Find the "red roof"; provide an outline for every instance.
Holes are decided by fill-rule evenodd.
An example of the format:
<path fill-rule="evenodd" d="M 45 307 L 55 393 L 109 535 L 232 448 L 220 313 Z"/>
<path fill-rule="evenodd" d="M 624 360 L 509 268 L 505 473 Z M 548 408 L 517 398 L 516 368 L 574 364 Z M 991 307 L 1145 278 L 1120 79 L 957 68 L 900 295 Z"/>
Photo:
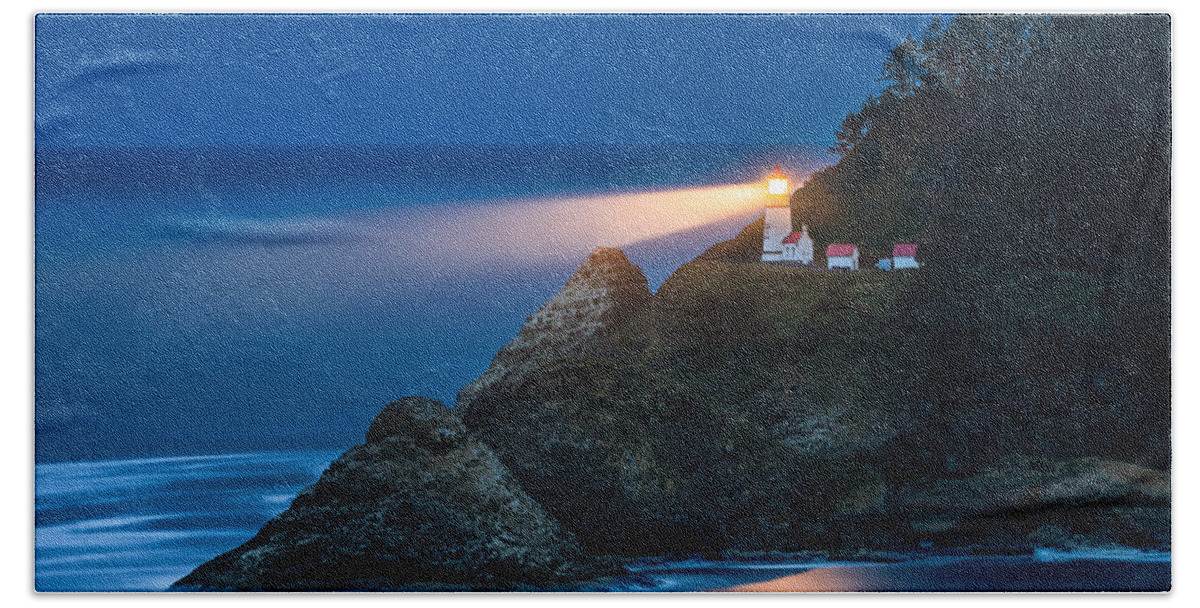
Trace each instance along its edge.
<path fill-rule="evenodd" d="M 837 243 L 828 246 L 826 252 L 826 257 L 835 257 L 848 256 L 852 257 L 855 253 L 857 246 L 853 244 Z"/>
<path fill-rule="evenodd" d="M 777 164 L 775 172 L 769 176 L 769 179 L 785 179 L 788 177 L 781 171 L 779 163 Z"/>
<path fill-rule="evenodd" d="M 918 245 L 914 244 L 896 244 L 894 247 L 892 256 L 897 257 L 913 257 L 915 256 Z"/>
<path fill-rule="evenodd" d="M 796 244 L 803 235 L 801 232 L 792 232 L 781 242 L 784 244 Z"/>

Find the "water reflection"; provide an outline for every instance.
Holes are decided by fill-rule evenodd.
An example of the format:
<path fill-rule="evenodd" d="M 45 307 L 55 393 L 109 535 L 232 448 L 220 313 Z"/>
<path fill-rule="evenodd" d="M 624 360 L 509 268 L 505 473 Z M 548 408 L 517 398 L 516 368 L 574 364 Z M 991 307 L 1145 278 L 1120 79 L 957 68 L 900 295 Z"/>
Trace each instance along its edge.
<path fill-rule="evenodd" d="M 755 583 L 741 584 L 730 587 L 727 591 L 752 592 L 787 592 L 876 591 L 895 590 L 895 582 L 885 575 L 879 566 L 866 566 L 816 568 L 802 573 L 789 575 Z"/>
<path fill-rule="evenodd" d="M 1149 559 L 1095 559 L 1084 556 L 1076 559 L 1045 561 L 1032 556 L 999 557 L 995 556 L 936 557 L 897 563 L 825 566 L 763 580 L 732 585 L 723 590 L 739 592 L 943 592 L 966 591 L 976 592 L 1059 591 L 1165 591 L 1171 588 L 1170 555 L 1155 554 Z"/>

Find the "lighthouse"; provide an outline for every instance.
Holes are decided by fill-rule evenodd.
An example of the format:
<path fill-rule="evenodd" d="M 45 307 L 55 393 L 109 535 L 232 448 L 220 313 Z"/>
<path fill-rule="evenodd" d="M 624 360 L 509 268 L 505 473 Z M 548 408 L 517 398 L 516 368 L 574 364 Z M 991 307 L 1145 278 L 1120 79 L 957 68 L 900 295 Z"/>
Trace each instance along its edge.
<path fill-rule="evenodd" d="M 783 261 L 784 241 L 792 232 L 789 199 L 788 179 L 777 164 L 775 172 L 768 177 L 768 191 L 765 209 L 765 220 L 763 232 L 763 251 L 761 261 Z"/>

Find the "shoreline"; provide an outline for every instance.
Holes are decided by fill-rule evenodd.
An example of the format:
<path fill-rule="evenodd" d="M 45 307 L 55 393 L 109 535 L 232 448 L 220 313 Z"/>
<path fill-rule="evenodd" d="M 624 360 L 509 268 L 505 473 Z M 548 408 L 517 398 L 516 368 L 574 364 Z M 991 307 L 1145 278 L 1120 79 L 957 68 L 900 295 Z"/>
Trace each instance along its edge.
<path fill-rule="evenodd" d="M 176 580 L 199 564 L 255 535 L 263 522 L 284 510 L 300 489 L 313 482 L 337 454 L 332 449 L 208 455 L 36 465 L 40 472 L 108 469 L 123 480 L 149 462 L 181 470 L 128 479 L 126 488 L 103 476 L 89 480 L 109 489 L 105 495 L 93 496 L 87 488 L 71 487 L 107 504 L 121 506 L 116 512 L 93 513 L 85 503 L 82 511 L 53 513 L 71 505 L 54 504 L 70 497 L 40 483 L 38 506 L 50 516 L 35 526 L 35 549 L 44 559 L 38 559 L 40 586 L 79 590 L 92 587 L 91 583 L 72 584 L 57 567 L 86 564 L 123 569 L 125 574 L 105 573 L 104 578 L 117 590 L 157 590 L 152 581 Z M 942 568 L 947 563 L 1001 562 L 1049 571 L 1061 565 L 1080 562 L 1112 564 L 1111 569 L 1142 569 L 1137 564 L 1171 564 L 1172 552 L 1113 545 L 1074 549 L 1038 547 L 1018 552 L 972 547 L 903 551 L 864 550 L 777 552 L 728 552 L 711 555 L 665 555 L 630 558 L 601 557 L 621 573 L 584 582 L 571 590 L 663 590 L 657 580 L 685 581 L 689 590 L 712 589 L 712 582 L 741 578 L 737 584 L 752 584 L 816 570 L 870 568 L 894 565 L 910 568 Z M 174 492 L 194 490 L 209 496 L 214 488 L 246 488 L 241 479 L 260 479 L 260 484 L 232 504 L 214 503 L 198 509 L 169 510 L 156 498 L 169 488 Z M 108 556 L 129 555 L 130 542 L 142 535 L 169 532 L 178 536 L 146 541 L 144 564 L 121 557 L 114 565 Z M 207 518 L 220 512 L 232 517 L 231 507 L 245 509 L 255 521 L 246 520 L 239 529 L 215 529 Z M 82 554 L 69 547 L 44 544 L 56 540 L 87 541 L 88 552 Z M 292 463 L 292 473 L 277 466 L 259 470 L 253 463 Z M 89 580 L 90 569 L 75 569 L 81 581 Z M 198 542 L 208 548 L 187 550 Z M 271 478 L 290 479 L 283 486 Z M 142 504 L 129 500 L 135 496 L 148 503 Z"/>

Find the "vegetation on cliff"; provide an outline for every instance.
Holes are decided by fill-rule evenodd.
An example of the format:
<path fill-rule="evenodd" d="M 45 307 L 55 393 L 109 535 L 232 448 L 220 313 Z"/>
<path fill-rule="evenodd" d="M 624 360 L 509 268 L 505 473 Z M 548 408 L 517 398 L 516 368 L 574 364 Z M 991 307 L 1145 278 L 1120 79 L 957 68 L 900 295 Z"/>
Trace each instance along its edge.
<path fill-rule="evenodd" d="M 1170 18 L 1164 15 L 963 15 L 944 25 L 935 21 L 923 36 L 894 48 L 884 67 L 885 89 L 847 117 L 837 135 L 840 162 L 815 174 L 792 198 L 793 217 L 826 239 L 865 243 L 868 252 L 883 256 L 894 242 L 919 242 L 926 267 L 909 303 L 929 347 L 922 352 L 928 398 L 935 403 L 977 399 L 975 386 L 1028 396 L 1016 400 L 1095 403 L 1085 387 L 1120 385 L 1141 413 L 1132 423 L 1144 430 L 1125 455 L 1139 452 L 1155 466 L 1166 466 L 1170 392 L 1170 191 L 1171 137 Z M 1120 428 L 1115 435 L 1094 438 L 1111 445 L 1136 434 Z"/>
<path fill-rule="evenodd" d="M 1152 434 L 1161 422 L 1144 409 L 1144 399 L 1092 358 L 1009 360 L 1008 340 L 1038 339 L 1020 348 L 1041 348 L 1046 343 L 1086 344 L 1104 324 L 1096 313 L 1102 290 L 1091 275 L 999 277 L 980 303 L 1016 312 L 1013 323 L 975 337 L 992 354 L 974 362 L 981 370 L 951 383 L 930 363 L 930 332 L 916 298 L 927 286 L 921 273 L 834 273 L 760 265 L 697 261 L 678 269 L 646 306 L 582 354 L 545 361 L 537 371 L 509 382 L 502 379 L 475 397 L 463 413 L 466 424 L 508 464 L 525 489 L 578 536 L 586 551 L 635 555 L 733 550 L 904 549 L 935 541 L 942 547 L 953 538 L 920 523 L 932 517 L 906 502 L 905 493 L 929 483 L 978 475 L 1015 454 L 1057 463 L 1092 456 L 1161 467 L 1167 456 L 1166 437 Z M 1134 492 L 1130 501 L 1145 508 L 1127 517 L 1122 533 L 1093 529 L 1096 518 L 1063 518 L 1058 502 L 1036 503 L 1011 514 L 1010 526 L 960 526 L 955 544 L 1028 549 L 1038 528 L 1064 524 L 1067 536 L 1134 538 L 1156 547 L 1166 540 L 1166 506 Z M 1105 504 L 1103 499 L 1079 495 L 1079 504 Z"/>
<path fill-rule="evenodd" d="M 908 547 L 928 543 L 1005 547 L 1057 538 L 1130 539 L 1151 547 L 1169 542 L 1169 509 L 1160 495 L 1138 491 L 1121 494 L 1125 516 L 1114 518 L 1103 492 L 1011 506 L 1007 526 L 931 526 L 912 494 L 939 482 L 966 492 L 978 485 L 995 488 L 996 470 L 1029 490 L 1099 459 L 1162 474 L 1170 463 L 1169 102 L 1169 20 L 1161 16 L 990 16 L 961 16 L 895 48 L 885 66 L 886 89 L 847 118 L 838 136 L 839 164 L 815 174 L 792 199 L 794 222 L 807 224 L 824 241 L 857 241 L 879 256 L 901 241 L 922 242 L 924 268 L 917 272 L 840 274 L 757 265 L 762 225 L 755 224 L 676 271 L 638 314 L 608 328 L 605 338 L 569 356 L 542 361 L 537 373 L 493 383 L 466 407 L 463 418 L 511 467 L 525 488 L 578 535 L 587 550 L 632 554 L 750 548 Z M 1089 507 L 1105 516 L 1069 517 Z M 963 503 L 960 520 L 979 518 Z"/>
<path fill-rule="evenodd" d="M 894 243 L 922 237 L 940 265 L 1013 267 L 1116 272 L 1136 266 L 1161 272 L 1169 252 L 1170 145 L 1171 141 L 1170 17 L 1163 15 L 962 15 L 945 24 L 935 20 L 921 39 L 909 40 L 892 50 L 880 79 L 887 86 L 844 119 L 834 151 L 842 157 L 836 165 L 819 172 L 793 197 L 793 215 L 825 238 L 860 243 L 882 254 Z"/>

